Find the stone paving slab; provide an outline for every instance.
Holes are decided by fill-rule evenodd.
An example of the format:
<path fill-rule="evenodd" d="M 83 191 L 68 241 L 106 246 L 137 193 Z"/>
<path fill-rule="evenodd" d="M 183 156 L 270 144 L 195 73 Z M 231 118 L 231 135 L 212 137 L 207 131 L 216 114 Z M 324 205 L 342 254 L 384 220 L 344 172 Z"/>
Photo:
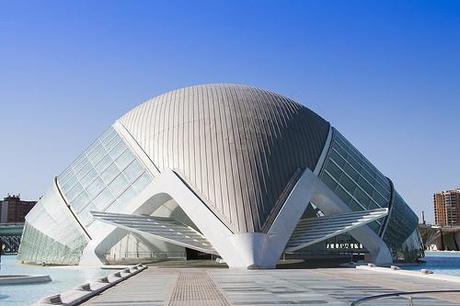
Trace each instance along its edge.
<path fill-rule="evenodd" d="M 355 269 L 339 268 L 322 269 L 238 270 L 234 269 L 158 268 L 152 267 L 125 281 L 84 304 L 85 305 L 172 305 L 176 306 L 195 305 L 259 305 L 334 305 L 338 306 L 349 305 L 354 300 L 368 296 L 403 291 L 409 291 L 443 289 L 460 289 L 459 283 L 434 281 L 417 277 L 402 276 Z M 460 294 L 428 294 L 414 297 L 411 303 L 415 306 L 430 305 L 460 305 Z M 393 297 L 382 300 L 369 302 L 363 306 L 378 305 L 411 305 L 407 297 Z"/>
<path fill-rule="evenodd" d="M 177 281 L 178 276 L 177 273 L 171 273 L 168 271 L 159 271 L 156 269 L 149 268 L 125 281 L 104 292 L 98 296 L 91 299 L 82 305 L 105 306 L 111 305 L 146 306 L 167 305 L 172 291 Z"/>

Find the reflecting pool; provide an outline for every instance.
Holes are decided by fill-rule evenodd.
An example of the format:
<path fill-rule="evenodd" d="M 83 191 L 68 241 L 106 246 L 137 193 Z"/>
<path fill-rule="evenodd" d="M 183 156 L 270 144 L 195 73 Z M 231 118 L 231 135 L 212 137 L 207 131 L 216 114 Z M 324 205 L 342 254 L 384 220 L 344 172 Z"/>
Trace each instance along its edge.
<path fill-rule="evenodd" d="M 66 290 L 77 286 L 89 280 L 93 280 L 97 278 L 102 277 L 114 272 L 113 270 L 104 270 L 97 267 L 63 266 L 47 266 L 45 267 L 33 265 L 24 265 L 17 261 L 15 256 L 1 256 L 0 274 L 26 274 L 33 275 L 42 274 L 50 275 L 52 282 L 40 284 L 0 286 L 0 305 L 7 306 L 29 305 L 34 303 L 43 297 L 62 292 Z"/>
<path fill-rule="evenodd" d="M 401 268 L 405 270 L 413 270 L 428 269 L 432 271 L 437 274 L 444 274 L 449 275 L 460 276 L 460 252 L 425 252 L 426 257 L 423 259 L 425 262 L 418 265 L 410 266 L 402 266 Z"/>

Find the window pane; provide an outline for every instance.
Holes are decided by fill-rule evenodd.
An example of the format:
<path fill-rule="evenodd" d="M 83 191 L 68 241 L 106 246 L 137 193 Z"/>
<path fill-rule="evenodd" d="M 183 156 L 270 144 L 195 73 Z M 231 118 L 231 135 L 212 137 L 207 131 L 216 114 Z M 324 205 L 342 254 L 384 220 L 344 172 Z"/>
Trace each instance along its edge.
<path fill-rule="evenodd" d="M 133 185 L 133 186 L 138 193 L 142 191 L 151 181 L 151 177 L 146 173 L 144 173 Z"/>
<path fill-rule="evenodd" d="M 368 224 L 368 225 L 373 231 L 374 229 L 374 232 L 378 233 L 379 229 L 380 229 L 380 225 L 376 222 L 375 221 Z"/>
<path fill-rule="evenodd" d="M 340 183 L 346 190 L 351 191 L 352 194 L 354 190 L 356 185 L 348 176 L 344 174 L 340 179 Z"/>
<path fill-rule="evenodd" d="M 81 185 L 82 183 L 83 188 L 85 188 L 96 178 L 97 174 L 95 170 L 93 169 L 91 169 L 80 181 Z"/>
<path fill-rule="evenodd" d="M 341 167 L 345 165 L 346 162 L 345 161 L 335 150 L 332 150 L 330 154 L 331 154 L 330 156 L 337 164 L 341 166 Z"/>
<path fill-rule="evenodd" d="M 88 158 L 91 162 L 94 166 L 95 165 L 105 156 L 106 152 L 105 150 L 101 144 L 99 144 L 94 150 L 88 153 Z"/>
<path fill-rule="evenodd" d="M 332 190 L 335 190 L 335 188 L 337 184 L 331 177 L 327 172 L 324 172 L 321 177 L 322 181 Z"/>
<path fill-rule="evenodd" d="M 102 190 L 105 186 L 105 185 L 102 180 L 98 177 L 88 186 L 87 191 L 91 199 L 95 198 Z"/>
<path fill-rule="evenodd" d="M 100 193 L 93 201 L 93 203 L 95 207 L 98 211 L 104 211 L 105 209 L 114 199 L 113 195 L 112 195 L 108 189 L 106 189 Z"/>
<path fill-rule="evenodd" d="M 97 165 L 96 163 L 95 169 L 96 169 L 98 173 L 102 173 L 113 161 L 112 158 L 108 155 L 106 155 Z"/>
<path fill-rule="evenodd" d="M 349 204 L 350 208 L 354 211 L 360 211 L 364 209 L 359 204 L 359 203 L 352 199 Z"/>
<path fill-rule="evenodd" d="M 118 169 L 115 164 L 111 164 L 101 175 L 101 177 L 105 183 L 105 184 L 109 184 L 119 173 L 120 172 Z"/>
<path fill-rule="evenodd" d="M 116 133 L 114 129 L 112 128 L 108 128 L 99 138 L 102 143 L 106 142 L 114 137 Z"/>
<path fill-rule="evenodd" d="M 348 160 L 347 156 L 348 156 L 347 152 L 339 145 L 335 143 L 334 142 L 333 147 L 343 158 Z"/>
<path fill-rule="evenodd" d="M 135 197 L 137 193 L 136 192 L 133 188 L 134 187 L 129 187 L 117 200 L 116 204 L 118 207 L 122 207 L 126 206 L 131 199 Z M 114 207 L 110 207 L 110 210 L 113 211 Z"/>
<path fill-rule="evenodd" d="M 340 178 L 341 173 L 342 173 L 341 169 L 330 160 L 329 160 L 327 165 L 326 168 L 330 175 L 335 178 L 337 179 Z"/>
<path fill-rule="evenodd" d="M 79 196 L 77 196 L 73 202 L 71 204 L 72 208 L 77 212 L 80 212 L 90 201 L 90 200 L 86 192 L 82 192 Z"/>
<path fill-rule="evenodd" d="M 113 138 L 105 142 L 104 145 L 107 151 L 109 151 L 115 147 L 121 140 L 119 136 L 117 135 L 116 134 Z"/>
<path fill-rule="evenodd" d="M 347 204 L 350 202 L 351 198 L 351 197 L 339 184 L 334 192 Z"/>
<path fill-rule="evenodd" d="M 72 166 L 74 173 L 78 173 L 83 166 L 88 162 L 85 155 L 81 155 L 72 165 Z"/>
<path fill-rule="evenodd" d="M 126 190 L 129 185 L 129 183 L 127 179 L 126 179 L 122 173 L 115 178 L 109 186 L 110 189 L 115 197 L 116 198 L 122 193 Z"/>
<path fill-rule="evenodd" d="M 74 177 L 70 178 L 65 184 L 60 185 L 61 188 L 65 195 L 66 194 L 75 186 L 75 184 L 78 182 L 76 178 Z M 59 180 L 58 181 L 59 183 Z"/>
<path fill-rule="evenodd" d="M 66 197 L 69 202 L 72 202 L 73 199 L 83 191 L 83 190 L 82 186 L 78 183 L 66 194 Z"/>
<path fill-rule="evenodd" d="M 134 156 L 133 155 L 129 150 L 125 150 L 121 155 L 115 162 L 120 170 L 121 171 L 129 164 L 134 160 Z"/>
<path fill-rule="evenodd" d="M 373 188 L 372 187 L 365 179 L 361 178 L 360 178 L 359 182 L 359 186 L 370 195 L 372 195 Z"/>
<path fill-rule="evenodd" d="M 119 142 L 109 153 L 110 156 L 115 160 L 123 153 L 126 148 L 125 144 L 123 142 Z"/>
<path fill-rule="evenodd" d="M 134 160 L 123 172 L 129 181 L 130 182 L 132 183 L 133 182 L 142 174 L 143 170 L 144 170 L 140 164 L 137 160 Z"/>
<path fill-rule="evenodd" d="M 366 195 L 360 188 L 356 188 L 355 193 L 354 191 L 354 196 L 359 203 L 364 207 L 367 209 L 368 209 L 369 198 Z"/>

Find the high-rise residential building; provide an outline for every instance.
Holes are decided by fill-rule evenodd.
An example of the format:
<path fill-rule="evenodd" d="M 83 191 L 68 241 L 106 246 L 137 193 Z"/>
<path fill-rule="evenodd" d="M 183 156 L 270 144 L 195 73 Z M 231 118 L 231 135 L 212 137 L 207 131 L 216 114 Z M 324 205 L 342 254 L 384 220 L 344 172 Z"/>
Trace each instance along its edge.
<path fill-rule="evenodd" d="M 460 225 L 460 188 L 456 188 L 456 189 L 439 192 L 434 194 L 433 198 L 434 206 L 435 224 L 441 226 L 453 226 Z"/>
<path fill-rule="evenodd" d="M 9 195 L 3 199 L 5 200 L 0 200 L 0 223 L 25 223 L 25 217 L 27 214 L 33 207 L 37 202 L 35 201 L 25 201 L 21 200 L 19 195 Z"/>

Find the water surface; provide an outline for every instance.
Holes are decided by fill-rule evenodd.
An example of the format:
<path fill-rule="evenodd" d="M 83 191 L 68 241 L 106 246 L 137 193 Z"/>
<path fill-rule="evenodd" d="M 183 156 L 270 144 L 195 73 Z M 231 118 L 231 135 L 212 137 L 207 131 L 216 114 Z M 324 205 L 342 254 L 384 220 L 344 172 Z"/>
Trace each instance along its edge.
<path fill-rule="evenodd" d="M 1 256 L 0 274 L 9 274 L 50 275 L 52 282 L 40 284 L 0 286 L 0 305 L 7 306 L 29 305 L 35 303 L 41 298 L 50 295 L 62 292 L 66 290 L 77 286 L 84 283 L 89 280 L 93 280 L 97 278 L 105 276 L 114 272 L 109 270 L 103 270 L 97 267 L 65 266 L 45 267 L 33 265 L 25 265 L 16 260 L 16 256 Z"/>
<path fill-rule="evenodd" d="M 428 269 L 432 271 L 437 274 L 443 274 L 456 276 L 460 276 L 460 252 L 429 252 L 425 252 L 426 257 L 422 259 L 426 262 L 418 265 L 410 266 L 403 266 L 402 269 L 407 270 L 413 270 Z"/>

